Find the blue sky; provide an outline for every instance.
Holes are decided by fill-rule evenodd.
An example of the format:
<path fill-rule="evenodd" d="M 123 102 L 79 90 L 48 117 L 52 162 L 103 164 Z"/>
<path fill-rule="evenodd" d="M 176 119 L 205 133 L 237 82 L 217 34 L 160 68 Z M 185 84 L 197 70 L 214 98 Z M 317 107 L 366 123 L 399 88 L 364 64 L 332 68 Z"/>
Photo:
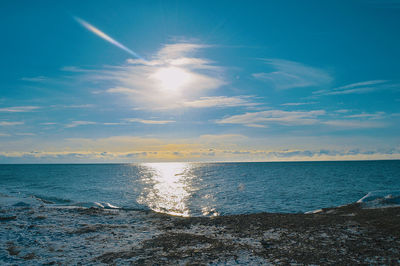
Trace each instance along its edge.
<path fill-rule="evenodd" d="M 400 159 L 400 36 L 397 29 L 400 24 L 400 1 L 382 1 L 5 1 L 0 2 L 2 41 L 0 45 L 0 163 L 68 162 L 226 161 L 266 161 Z"/>

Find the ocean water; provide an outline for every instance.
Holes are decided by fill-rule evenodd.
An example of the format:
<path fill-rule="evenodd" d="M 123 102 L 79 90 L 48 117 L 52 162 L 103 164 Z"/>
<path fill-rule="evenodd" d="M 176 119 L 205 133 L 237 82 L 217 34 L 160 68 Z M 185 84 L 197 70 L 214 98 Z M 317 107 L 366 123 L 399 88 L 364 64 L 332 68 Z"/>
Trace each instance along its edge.
<path fill-rule="evenodd" d="M 0 165 L 0 200 L 2 204 L 26 205 L 45 204 L 51 206 L 75 206 L 109 208 L 120 208 L 138 210 L 149 210 L 183 216 L 205 216 L 268 212 L 276 212 L 293 213 L 310 211 L 321 208 L 343 205 L 361 200 L 372 207 L 375 203 L 386 204 L 400 204 L 400 160 L 389 161 L 308 162 L 256 163 L 157 163 L 135 164 L 75 164 L 23 165 Z"/>

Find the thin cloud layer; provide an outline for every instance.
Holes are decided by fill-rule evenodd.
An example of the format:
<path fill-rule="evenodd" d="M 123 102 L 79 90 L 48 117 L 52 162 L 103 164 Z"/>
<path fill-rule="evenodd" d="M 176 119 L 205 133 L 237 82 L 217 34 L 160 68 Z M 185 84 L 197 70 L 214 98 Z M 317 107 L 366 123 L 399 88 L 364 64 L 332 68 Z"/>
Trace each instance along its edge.
<path fill-rule="evenodd" d="M 137 118 L 128 118 L 130 119 L 125 119 L 125 121 L 133 123 L 138 123 L 147 124 L 162 125 L 176 122 L 172 120 L 149 120 Z"/>
<path fill-rule="evenodd" d="M 17 106 L 15 107 L 10 107 L 0 108 L 0 112 L 16 113 L 25 112 L 32 112 L 38 109 L 40 109 L 40 107 L 36 106 Z"/>
<path fill-rule="evenodd" d="M 72 122 L 64 126 L 67 128 L 72 128 L 80 126 L 90 125 L 94 125 L 98 123 L 91 121 L 72 121 Z"/>
<path fill-rule="evenodd" d="M 24 123 L 25 122 L 15 121 L 0 121 L 0 126 L 10 126 L 23 125 Z"/>
<path fill-rule="evenodd" d="M 384 90 L 399 88 L 400 86 L 399 84 L 393 83 L 387 80 L 369 80 L 371 81 L 366 81 L 354 83 L 331 89 L 332 90 L 320 90 L 313 92 L 314 95 L 319 96 L 339 95 L 356 94 L 364 94 Z"/>
<path fill-rule="evenodd" d="M 313 67 L 308 66 L 301 63 L 296 62 L 287 60 L 277 59 L 264 59 L 265 63 L 273 67 L 275 71 L 269 72 L 264 72 L 254 73 L 253 77 L 268 84 L 272 86 L 278 90 L 283 90 L 295 88 L 305 87 L 326 86 L 330 84 L 333 79 L 326 71 Z"/>
<path fill-rule="evenodd" d="M 182 104 L 187 107 L 202 108 L 219 107 L 221 108 L 226 107 L 255 106 L 261 104 L 252 101 L 254 97 L 248 96 L 234 96 L 230 97 L 226 96 L 216 96 L 212 97 L 201 97 L 197 100 L 187 101 Z"/>
<path fill-rule="evenodd" d="M 265 127 L 271 123 L 275 123 L 285 125 L 307 125 L 314 124 L 318 122 L 317 117 L 325 114 L 325 110 L 301 111 L 293 111 L 271 110 L 267 110 L 269 111 L 251 112 L 243 114 L 231 116 L 217 121 L 217 123 L 222 124 L 239 124 L 251 127 Z"/>
<path fill-rule="evenodd" d="M 337 117 L 338 112 L 328 113 L 324 110 L 298 111 L 268 110 L 269 111 L 249 112 L 244 114 L 229 116 L 216 121 L 217 124 L 236 124 L 251 127 L 267 127 L 272 124 L 278 124 L 288 126 L 303 126 L 314 125 L 331 126 L 330 130 L 357 129 L 380 128 L 387 127 L 388 123 L 386 122 L 387 116 L 384 112 L 379 112 L 371 114 L 369 113 L 363 113 L 347 115 L 341 115 L 339 119 Z"/>

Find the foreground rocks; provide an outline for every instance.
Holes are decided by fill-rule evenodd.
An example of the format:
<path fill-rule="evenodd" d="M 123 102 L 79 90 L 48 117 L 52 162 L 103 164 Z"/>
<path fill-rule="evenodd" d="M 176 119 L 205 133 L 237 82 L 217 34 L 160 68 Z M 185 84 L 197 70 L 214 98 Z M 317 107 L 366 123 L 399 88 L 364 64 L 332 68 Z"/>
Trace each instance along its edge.
<path fill-rule="evenodd" d="M 0 255 L 0 264 L 122 264 L 172 264 L 254 264 L 315 264 L 332 265 L 377 264 L 400 265 L 400 208 L 363 209 L 357 204 L 337 208 L 325 209 L 313 214 L 274 214 L 266 213 L 207 218 L 203 217 L 184 218 L 165 215 L 152 212 L 92 209 L 62 209 L 43 207 L 35 209 L 27 207 L 1 210 L 1 217 L 14 217 L 0 219 L 0 231 L 2 240 Z"/>

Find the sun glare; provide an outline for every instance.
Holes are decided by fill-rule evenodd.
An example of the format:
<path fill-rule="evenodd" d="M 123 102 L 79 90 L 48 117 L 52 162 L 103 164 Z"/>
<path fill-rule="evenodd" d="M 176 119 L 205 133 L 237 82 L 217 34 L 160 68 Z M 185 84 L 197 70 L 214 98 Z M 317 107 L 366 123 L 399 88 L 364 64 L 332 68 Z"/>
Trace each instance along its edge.
<path fill-rule="evenodd" d="M 160 82 L 161 86 L 162 89 L 170 91 L 175 91 L 179 89 L 189 82 L 191 78 L 191 74 L 184 70 L 185 69 L 174 67 L 167 67 L 159 69 L 154 75 L 153 73 L 152 78 L 153 77 Z"/>
<path fill-rule="evenodd" d="M 189 197 L 191 196 L 191 191 L 194 189 L 191 185 L 194 176 L 187 174 L 188 169 L 190 169 L 190 165 L 183 163 L 152 163 L 148 164 L 143 164 L 143 177 L 142 181 L 150 187 L 143 191 L 139 198 L 137 200 L 140 204 L 144 204 L 148 206 L 153 210 L 159 212 L 164 212 L 172 215 L 189 216 L 190 212 L 187 205 Z"/>

